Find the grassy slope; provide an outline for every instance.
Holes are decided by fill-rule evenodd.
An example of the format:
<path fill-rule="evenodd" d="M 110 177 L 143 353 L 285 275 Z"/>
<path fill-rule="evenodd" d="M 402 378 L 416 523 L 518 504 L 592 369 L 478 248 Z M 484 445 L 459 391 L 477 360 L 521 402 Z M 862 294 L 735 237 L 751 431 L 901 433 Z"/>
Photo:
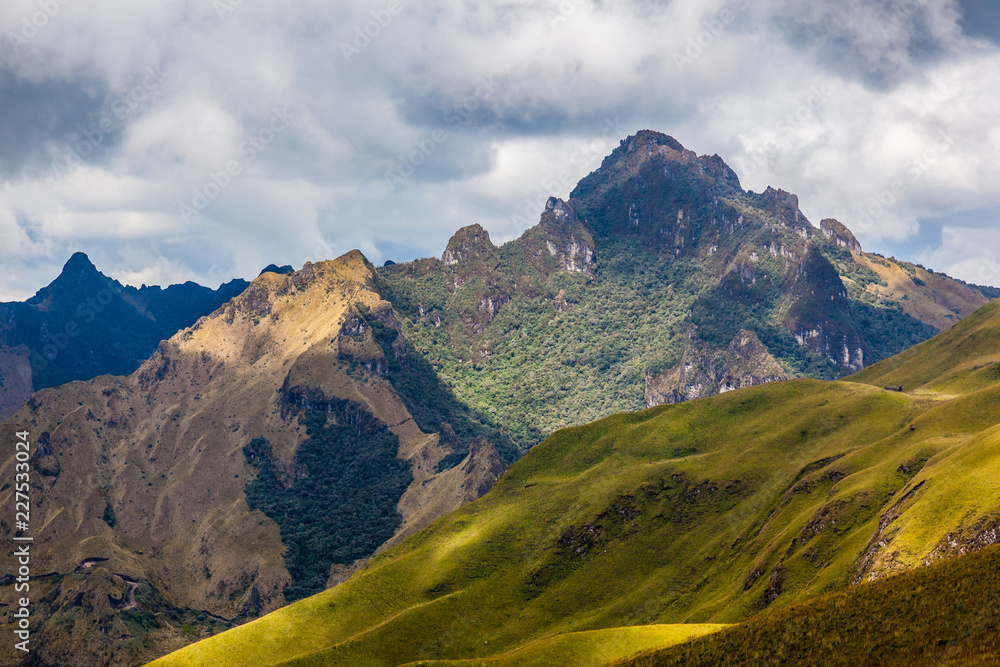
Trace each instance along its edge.
<path fill-rule="evenodd" d="M 997 369 L 994 365 L 1000 358 L 1000 347 L 996 344 L 1000 337 L 1000 302 L 992 302 L 964 320 L 960 325 L 933 339 L 868 368 L 850 378 L 855 381 L 880 386 L 901 386 L 905 391 L 940 397 L 962 394 L 993 385 L 998 381 Z"/>
<path fill-rule="evenodd" d="M 724 629 L 728 625 L 698 624 L 636 626 L 563 634 L 540 640 L 496 658 L 464 660 L 425 661 L 411 663 L 405 667 L 443 667 L 450 664 L 459 667 L 547 667 L 572 664 L 576 667 L 601 667 L 624 656 L 629 656 L 647 647 L 651 649 L 672 646 Z"/>
<path fill-rule="evenodd" d="M 1000 626 L 1000 548 L 994 548 L 880 581 L 841 591 L 800 605 L 759 616 L 746 623 L 677 647 L 655 651 L 616 663 L 616 667 L 716 666 L 753 664 L 838 665 L 980 665 L 1000 663 L 1000 643 L 996 639 Z"/>
<path fill-rule="evenodd" d="M 517 463 L 486 497 L 453 513 L 380 557 L 347 583 L 160 660 L 156 665 L 247 664 L 396 665 L 422 659 L 487 658 L 554 634 L 650 623 L 741 622 L 768 606 L 776 610 L 862 579 L 881 577 L 953 554 L 947 542 L 974 549 L 977 533 L 1000 509 L 1000 382 L 971 369 L 990 355 L 1000 315 L 991 305 L 932 342 L 845 382 L 796 381 L 763 386 L 696 402 L 611 417 L 591 425 L 559 431 Z M 860 383 L 893 381 L 924 389 L 909 395 Z M 926 389 L 943 383 L 950 395 Z"/>

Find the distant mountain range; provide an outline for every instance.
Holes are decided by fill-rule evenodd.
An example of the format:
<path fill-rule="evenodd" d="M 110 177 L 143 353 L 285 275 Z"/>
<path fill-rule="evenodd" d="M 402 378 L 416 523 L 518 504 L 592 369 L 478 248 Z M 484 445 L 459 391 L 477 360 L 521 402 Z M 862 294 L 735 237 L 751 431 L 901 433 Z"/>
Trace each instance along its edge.
<path fill-rule="evenodd" d="M 360 644 L 381 651 L 379 624 L 410 637 L 386 615 L 394 609 L 436 631 L 454 612 L 495 625 L 505 647 L 534 635 L 480 611 L 469 595 L 491 605 L 493 584 L 518 599 L 527 626 L 557 631 L 623 622 L 619 606 L 640 601 L 606 595 L 607 610 L 585 609 L 567 581 L 619 581 L 571 555 L 577 547 L 589 554 L 604 530 L 612 544 L 632 529 L 613 518 L 656 507 L 673 522 L 655 534 L 676 545 L 688 587 L 701 580 L 703 547 L 734 536 L 754 545 L 723 569 L 719 607 L 708 620 L 741 620 L 767 596 L 769 578 L 808 571 L 804 554 L 782 566 L 772 542 L 819 506 L 810 495 L 759 537 L 750 516 L 719 525 L 738 500 L 771 506 L 806 476 L 826 493 L 851 471 L 830 461 L 892 434 L 926 404 L 897 392 L 804 382 L 770 387 L 681 408 L 621 417 L 557 435 L 536 451 L 531 448 L 557 430 L 652 406 L 674 404 L 792 378 L 841 378 L 945 331 L 987 304 L 991 292 L 903 262 L 864 252 L 848 228 L 831 219 L 814 228 L 784 191 L 746 192 L 719 156 L 697 156 L 665 134 L 644 131 L 627 139 L 564 200 L 549 199 L 536 226 L 499 248 L 477 224 L 457 231 L 440 257 L 376 268 L 358 252 L 301 268 L 270 266 L 251 284 L 236 280 L 215 291 L 189 284 L 162 289 L 122 287 L 77 254 L 55 282 L 26 303 L 3 306 L 0 354 L 7 437 L 27 428 L 37 440 L 31 498 L 46 519 L 32 548 L 46 577 L 38 582 L 38 666 L 135 665 L 353 578 L 344 590 L 371 607 L 336 601 L 371 636 Z M 908 471 L 878 487 L 863 516 L 850 504 L 857 548 L 874 515 L 917 475 Z M 364 565 L 379 553 L 411 554 L 424 570 L 403 570 L 395 583 L 374 577 Z M 527 454 L 492 498 L 472 508 L 497 507 L 495 527 L 470 508 L 434 525 L 435 521 L 487 493 L 508 466 Z M 0 537 L 12 535 L 13 488 L 0 489 Z M 815 593 L 819 585 L 794 578 L 779 591 L 781 603 Z M 819 578 L 828 583 L 849 570 L 833 537 L 821 555 L 841 558 Z M 699 602 L 694 595 L 651 617 L 672 619 Z M 747 416 L 767 406 L 754 430 L 718 412 Z M 828 394 L 833 408 L 793 401 L 799 395 Z M 503 570 L 496 558 L 523 547 L 525 557 Z M 813 443 L 799 455 L 771 460 L 801 439 Z M 482 639 L 464 632 L 442 656 Z M 631 440 L 656 415 L 656 438 Z M 431 620 L 407 607 L 411 601 L 441 612 Z M 651 569 L 634 595 L 665 578 Z M 335 615 L 331 636 L 353 637 Z M 557 621 L 575 608 L 592 621 Z M 13 474 L 13 453 L 0 464 L 0 476 Z M 900 463 L 919 472 L 920 450 Z M 0 603 L 10 604 L 13 587 L 0 585 Z M 696 426 L 677 426 L 667 415 L 685 416 Z M 763 574 L 744 580 L 750 560 Z M 842 429 L 842 415 L 862 426 Z M 122 603 L 134 587 L 136 607 Z M 876 465 L 895 466 L 894 452 Z M 477 522 L 467 534 L 461 516 Z M 634 457 L 642 466 L 618 470 Z"/>
<path fill-rule="evenodd" d="M 99 272 L 84 253 L 71 256 L 58 278 L 27 301 L 0 304 L 0 418 L 8 417 L 21 407 L 34 391 L 79 380 L 88 380 L 103 374 L 128 375 L 155 351 L 158 344 L 217 308 L 244 290 L 250 283 L 238 278 L 214 290 L 189 282 L 164 288 L 125 286 Z"/>

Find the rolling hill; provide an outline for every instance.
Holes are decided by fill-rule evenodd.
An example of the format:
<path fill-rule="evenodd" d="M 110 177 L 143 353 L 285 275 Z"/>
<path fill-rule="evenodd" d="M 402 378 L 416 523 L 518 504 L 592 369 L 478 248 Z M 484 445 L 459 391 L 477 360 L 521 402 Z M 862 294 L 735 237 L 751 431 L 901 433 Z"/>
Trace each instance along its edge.
<path fill-rule="evenodd" d="M 793 664 L 806 666 L 863 665 L 905 666 L 918 665 L 988 665 L 1000 662 L 1000 645 L 995 641 L 1000 624 L 996 610 L 1000 597 L 1000 548 L 993 546 L 985 550 L 845 590 L 756 617 L 743 624 L 726 628 L 707 638 L 671 648 L 659 649 L 614 663 L 614 667 L 720 666 Z"/>
<path fill-rule="evenodd" d="M 607 630 L 607 643 L 636 625 L 739 623 L 766 612 L 761 623 L 790 616 L 793 606 L 830 593 L 842 596 L 820 604 L 843 609 L 842 600 L 876 589 L 861 586 L 989 547 L 996 542 L 1000 516 L 1000 349 L 996 345 L 1000 306 L 992 303 L 934 339 L 842 382 L 789 381 L 733 391 L 720 396 L 607 418 L 591 425 L 558 431 L 512 466 L 489 493 L 381 554 L 344 584 L 153 662 L 156 667 L 179 665 L 370 665 L 435 664 L 435 660 L 485 660 L 564 635 L 567 649 L 586 632 Z M 722 632 L 727 633 L 753 632 L 753 624 Z"/>

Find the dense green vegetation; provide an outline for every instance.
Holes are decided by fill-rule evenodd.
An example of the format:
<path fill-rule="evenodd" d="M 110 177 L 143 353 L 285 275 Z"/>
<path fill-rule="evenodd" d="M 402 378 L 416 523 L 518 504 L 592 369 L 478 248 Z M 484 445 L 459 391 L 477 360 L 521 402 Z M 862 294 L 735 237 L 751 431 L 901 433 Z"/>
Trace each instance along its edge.
<path fill-rule="evenodd" d="M 538 226 L 501 248 L 471 243 L 483 230 L 458 232 L 452 242 L 467 249 L 466 259 L 448 264 L 432 259 L 381 268 L 379 274 L 400 321 L 402 336 L 429 368 L 402 369 L 413 381 L 392 370 L 395 386 L 432 431 L 440 421 L 453 421 L 456 408 L 422 409 L 420 387 L 468 406 L 476 421 L 506 433 L 522 454 L 554 430 L 645 407 L 647 379 L 670 374 L 691 349 L 722 352 L 742 330 L 753 331 L 789 377 L 834 379 L 858 368 L 860 348 L 866 363 L 884 359 L 932 336 L 937 330 L 907 315 L 897 302 L 881 300 L 866 287 L 885 284 L 844 249 L 811 228 L 798 210 L 795 197 L 772 189 L 760 194 L 744 191 L 734 173 L 718 157 L 693 159 L 674 138 L 644 131 L 623 143 L 572 191 L 570 202 L 577 221 L 554 220 L 546 210 Z M 596 262 L 586 274 L 551 269 L 557 252 L 570 238 L 592 242 Z M 795 339 L 802 332 L 815 333 L 808 346 Z M 435 371 L 448 388 L 441 393 L 431 371 Z"/>
<path fill-rule="evenodd" d="M 383 275 L 391 285 L 396 311 L 402 315 L 402 333 L 448 382 L 456 397 L 506 430 L 522 452 L 558 428 L 594 420 L 615 412 L 642 409 L 645 377 L 675 364 L 683 351 L 686 314 L 703 283 L 691 260 L 660 262 L 653 256 L 622 244 L 605 249 L 596 277 L 591 281 L 579 274 L 558 273 L 549 290 L 540 295 L 515 294 L 483 333 L 491 354 L 471 362 L 458 356 L 450 334 L 459 328 L 454 320 L 449 321 L 444 291 L 434 289 L 444 280 L 438 272 L 418 279 L 407 279 L 398 265 Z M 573 306 L 559 311 L 552 292 Z M 443 312 L 443 326 L 436 326 L 436 313 Z M 422 305 L 426 314 L 421 318 L 417 306 Z"/>
<path fill-rule="evenodd" d="M 1000 663 L 1000 613 L 1000 547 L 993 547 L 982 552 L 834 593 L 805 603 L 756 617 L 746 622 L 682 645 L 615 663 L 617 667 L 725 666 L 794 664 L 804 666 L 855 665 L 880 665 L 906 667 L 919 664 L 960 665 Z"/>
<path fill-rule="evenodd" d="M 518 458 L 519 454 L 510 438 L 479 410 L 469 407 L 457 399 L 451 388 L 444 384 L 432 365 L 413 345 L 401 337 L 398 329 L 388 326 L 361 304 L 357 303 L 356 307 L 372 329 L 374 338 L 384 353 L 387 365 L 386 376 L 421 429 L 427 433 L 442 432 L 455 435 L 442 439 L 457 448 L 446 460 L 451 464 L 459 463 L 468 452 L 469 447 L 477 438 L 484 438 L 494 444 L 501 457 L 509 464 Z"/>
<path fill-rule="evenodd" d="M 293 581 L 285 590 L 286 599 L 292 602 L 325 589 L 331 564 L 348 564 L 371 555 L 377 547 L 391 537 L 401 522 L 396 505 L 412 479 L 408 464 L 397 459 L 398 438 L 361 408 L 346 401 L 331 401 L 332 410 L 310 409 L 302 417 L 310 437 L 297 448 L 292 468 L 284 471 L 274 456 L 270 443 L 264 438 L 256 438 L 243 449 L 244 455 L 257 474 L 246 486 L 247 501 L 251 509 L 259 509 L 279 525 L 286 549 L 285 562 Z M 331 412 L 337 415 L 338 423 L 328 424 Z"/>

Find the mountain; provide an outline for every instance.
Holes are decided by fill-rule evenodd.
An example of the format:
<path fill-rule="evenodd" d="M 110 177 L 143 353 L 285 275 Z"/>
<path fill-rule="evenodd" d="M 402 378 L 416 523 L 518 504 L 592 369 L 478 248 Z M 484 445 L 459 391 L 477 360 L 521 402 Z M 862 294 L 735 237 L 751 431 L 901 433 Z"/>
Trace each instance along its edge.
<path fill-rule="evenodd" d="M 379 277 L 359 252 L 306 267 L 292 274 L 265 272 L 237 297 L 163 343 L 132 375 L 99 377 L 39 391 L 0 430 L 8 439 L 27 429 L 36 447 L 31 460 L 32 548 L 35 664 L 63 667 L 136 664 L 316 592 L 346 578 L 378 549 L 391 545 L 487 491 L 503 471 L 514 446 L 460 405 L 399 336 L 391 306 L 380 297 Z M 0 535 L 9 540 L 14 533 L 14 488 L 7 483 L 0 492 L 0 504 L 9 510 L 0 520 Z M 17 595 L 10 576 L 0 584 L 0 602 L 13 609 Z M 16 460 L 11 452 L 0 467 L 2 479 L 13 480 Z M 384 377 L 391 367 L 399 391 Z"/>
<path fill-rule="evenodd" d="M 558 545 L 589 537 L 567 533 L 568 525 L 597 526 L 616 510 L 608 489 L 670 466 L 652 443 L 621 442 L 627 459 L 649 464 L 625 473 L 625 461 L 558 434 L 537 455 L 531 447 L 559 428 L 592 422 L 609 414 L 765 385 L 774 407 L 761 418 L 812 435 L 811 419 L 829 420 L 827 413 L 789 395 L 826 385 L 777 383 L 784 378 L 841 376 L 930 336 L 987 302 L 981 291 L 918 267 L 864 253 L 846 228 L 828 219 L 817 230 L 799 213 L 795 197 L 777 190 L 746 192 L 719 157 L 697 157 L 665 135 L 645 131 L 628 139 L 564 201 L 549 199 L 536 226 L 498 248 L 480 225 L 467 226 L 453 236 L 441 257 L 375 268 L 358 252 L 294 272 L 272 265 L 239 295 L 158 345 L 131 375 L 105 376 L 42 390 L 1 427 L 10 436 L 27 428 L 37 439 L 31 500 L 45 518 L 35 543 L 39 573 L 38 662 L 51 665 L 128 664 L 145 660 L 347 581 L 333 590 L 350 591 L 374 571 L 367 563 L 443 516 L 488 492 L 507 466 L 528 452 L 522 471 L 541 460 L 555 469 L 530 473 L 522 507 L 500 506 L 493 525 L 455 534 L 456 555 L 488 536 L 498 559 L 523 546 L 543 577 L 561 577 L 567 562 Z M 732 489 L 732 500 L 770 497 L 809 463 L 843 453 L 895 428 L 918 404 L 898 392 L 838 388 L 817 390 L 860 417 L 847 435 L 820 439 L 769 476 L 768 459 L 780 442 L 761 438 L 737 417 L 716 426 L 714 409 L 698 403 L 676 409 L 718 440 L 685 435 L 670 447 L 683 479 L 662 483 L 660 504 L 715 488 Z M 470 565 L 480 595 L 543 620 L 525 625 L 562 632 L 555 610 L 566 605 L 496 571 L 492 561 Z M 420 574 L 404 571 L 401 579 L 371 592 L 372 609 L 357 611 L 356 628 L 402 601 L 435 601 L 452 579 L 412 588 L 452 562 L 450 550 Z M 706 548 L 727 533 L 684 521 L 658 536 L 684 547 L 687 531 Z M 503 643 L 516 649 L 527 634 L 493 618 Z M 701 446 L 718 447 L 721 468 L 702 468 Z M 616 615 L 588 611 L 600 638 Z M 688 634 L 670 624 L 645 639 Z M 538 507 L 558 535 L 539 534 Z M 755 446 L 749 468 L 734 446 Z M 893 493 L 908 477 L 886 481 L 879 493 Z M 622 416 L 588 429 L 625 428 Z M 0 536 L 11 536 L 11 511 L 0 522 Z M 728 400 L 718 404 L 740 416 L 757 408 L 740 409 Z M 14 488 L 6 487 L 0 497 L 13 510 Z M 12 604 L 13 590 L 0 585 L 1 603 Z M 463 605 L 469 592 L 455 589 L 454 604 Z M 740 620 L 737 611 L 705 620 Z M 503 486 L 500 497 L 519 495 L 517 487 Z M 14 451 L 0 467 L 12 474 Z M 123 304 L 140 300 L 125 287 Z"/>
<path fill-rule="evenodd" d="M 717 156 L 698 156 L 667 135 L 645 130 L 629 137 L 574 189 L 568 201 L 548 199 L 538 224 L 499 248 L 478 224 L 462 229 L 451 239 L 441 257 L 379 268 L 404 334 L 454 389 L 458 399 L 484 412 L 525 451 L 558 428 L 583 424 L 618 412 L 713 395 L 735 388 L 792 377 L 838 378 L 889 357 L 948 328 L 987 303 L 994 291 L 969 285 L 915 265 L 867 253 L 843 223 L 826 218 L 816 228 L 802 215 L 795 195 L 770 188 L 759 194 L 743 190 L 735 173 Z"/>
<path fill-rule="evenodd" d="M 0 304 L 0 419 L 5 419 L 21 408 L 35 390 L 58 386 L 75 380 L 88 380 L 103 374 L 123 375 L 131 373 L 154 352 L 159 343 L 213 311 L 246 288 L 249 283 L 236 279 L 213 290 L 190 282 L 165 288 L 124 286 L 99 272 L 84 253 L 75 253 L 55 280 L 26 301 Z"/>
<path fill-rule="evenodd" d="M 506 658 L 484 663 L 489 656 L 512 656 L 561 639 L 564 657 L 600 638 L 603 646 L 618 645 L 618 658 L 633 652 L 627 639 L 638 624 L 742 623 L 764 612 L 772 614 L 743 627 L 787 628 L 786 637 L 811 620 L 790 627 L 794 606 L 836 592 L 813 608 L 851 615 L 852 627 L 878 627 L 877 591 L 901 591 L 884 601 L 902 601 L 907 584 L 929 584 L 923 592 L 948 591 L 948 581 L 933 583 L 936 576 L 955 577 L 956 592 L 970 587 L 967 566 L 893 579 L 897 575 L 978 551 L 997 543 L 1000 509 L 996 470 L 1000 464 L 1000 350 L 1000 304 L 992 303 L 931 340 L 843 381 L 792 380 L 736 390 L 718 396 L 611 417 L 590 425 L 558 431 L 514 464 L 486 496 L 452 513 L 376 557 L 346 583 L 156 661 L 152 665 L 398 665 L 469 659 L 468 664 L 505 664 Z M 987 598 L 945 595 L 920 603 L 918 590 L 907 603 L 922 611 L 911 632 L 973 618 Z M 927 646 L 926 639 L 909 633 L 901 610 L 895 608 L 893 633 L 901 645 Z M 812 646 L 833 646 L 839 634 L 808 636 Z M 992 552 L 968 567 L 991 567 L 997 556 Z M 887 584 L 874 589 L 858 585 L 885 580 Z M 965 633 L 982 639 L 983 625 Z M 941 650 L 952 634 L 934 638 Z M 864 601 L 864 607 L 844 607 L 852 600 Z"/>

